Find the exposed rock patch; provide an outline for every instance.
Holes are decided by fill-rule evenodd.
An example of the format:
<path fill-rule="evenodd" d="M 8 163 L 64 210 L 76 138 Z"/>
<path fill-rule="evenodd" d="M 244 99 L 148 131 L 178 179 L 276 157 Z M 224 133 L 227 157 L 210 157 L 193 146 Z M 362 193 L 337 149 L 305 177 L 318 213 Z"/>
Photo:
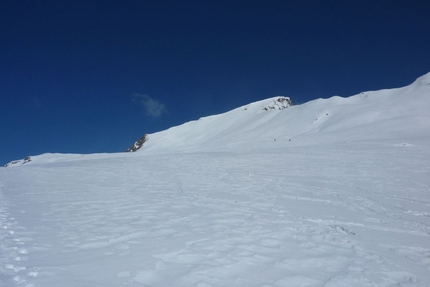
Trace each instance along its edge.
<path fill-rule="evenodd" d="M 8 163 L 4 165 L 4 167 L 8 167 L 14 165 L 22 165 L 32 161 L 31 157 L 29 156 L 28 156 L 22 160 L 15 160 Z"/>
<path fill-rule="evenodd" d="M 293 106 L 293 104 L 290 98 L 286 97 L 278 97 L 275 101 L 274 99 L 272 104 L 268 106 L 263 108 L 263 110 L 267 111 L 270 110 L 283 110 L 291 106 Z"/>
<path fill-rule="evenodd" d="M 147 134 L 144 134 L 143 136 L 130 147 L 125 151 L 128 152 L 134 152 L 140 149 L 143 145 L 148 139 L 148 138 Z"/>

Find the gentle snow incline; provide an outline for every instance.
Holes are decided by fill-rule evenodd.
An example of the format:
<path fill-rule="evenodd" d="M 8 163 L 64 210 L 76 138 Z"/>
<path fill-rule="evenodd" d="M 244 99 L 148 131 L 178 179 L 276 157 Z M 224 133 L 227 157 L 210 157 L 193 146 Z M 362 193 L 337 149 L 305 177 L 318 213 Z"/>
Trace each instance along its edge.
<path fill-rule="evenodd" d="M 121 156 L 108 158 L 93 156 L 86 160 L 62 163 L 58 162 L 29 166 L 24 169 L 1 169 L 0 215 L 1 263 L 0 275 L 2 286 L 274 286 L 428 286 L 430 281 L 430 206 L 429 189 L 430 156 L 427 146 L 377 143 L 314 148 L 294 148 L 269 152 L 232 154 L 227 153 Z"/>

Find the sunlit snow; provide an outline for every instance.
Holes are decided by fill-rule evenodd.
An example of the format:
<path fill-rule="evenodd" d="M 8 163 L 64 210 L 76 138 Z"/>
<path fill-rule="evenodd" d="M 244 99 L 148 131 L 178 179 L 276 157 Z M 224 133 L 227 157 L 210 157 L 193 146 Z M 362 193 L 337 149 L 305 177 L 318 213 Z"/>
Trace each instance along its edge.
<path fill-rule="evenodd" d="M 220 115 L 210 116 L 150 135 L 142 149 L 134 153 L 78 155 L 70 154 L 47 154 L 31 157 L 31 161 L 19 160 L 5 168 L 0 168 L 0 286 L 75 286 L 79 287 L 112 286 L 326 286 L 430 286 L 430 74 L 426 74 L 407 87 L 363 93 L 347 98 L 320 99 L 301 105 L 280 109 L 263 110 L 277 98 L 250 104 Z"/>

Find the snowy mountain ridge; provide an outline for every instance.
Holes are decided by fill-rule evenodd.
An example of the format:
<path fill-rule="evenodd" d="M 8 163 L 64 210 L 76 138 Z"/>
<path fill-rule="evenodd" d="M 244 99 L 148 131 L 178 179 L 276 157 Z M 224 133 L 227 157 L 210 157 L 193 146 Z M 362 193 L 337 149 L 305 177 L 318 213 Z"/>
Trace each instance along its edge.
<path fill-rule="evenodd" d="M 201 152 L 234 151 L 248 151 L 264 148 L 279 148 L 295 146 L 303 146 L 327 144 L 352 141 L 376 140 L 406 141 L 412 138 L 422 138 L 430 133 L 430 72 L 418 78 L 411 84 L 405 87 L 364 92 L 345 98 L 336 96 L 326 99 L 317 99 L 294 107 L 289 97 L 275 97 L 251 103 L 222 114 L 203 117 L 198 120 L 188 122 L 156 133 L 145 135 L 144 140 L 140 139 L 133 144 L 127 151 L 142 153 Z M 16 160 L 9 163 L 4 166 L 19 166 L 25 163 L 33 164 L 36 157 L 32 156 L 22 160 Z M 39 161 L 43 155 L 37 157 Z"/>
<path fill-rule="evenodd" d="M 365 137 L 369 140 L 383 139 L 388 140 L 406 140 L 410 137 L 420 136 L 423 130 L 430 131 L 429 111 L 430 107 L 430 72 L 406 87 L 365 92 L 346 98 L 335 96 L 328 99 L 317 99 L 301 105 L 293 106 L 285 110 L 266 107 L 279 100 L 275 97 L 243 106 L 223 114 L 207 117 L 156 133 L 148 135 L 148 141 L 139 152 L 158 152 L 224 151 L 236 148 L 242 150 L 249 150 L 269 146 L 275 141 L 279 147 L 282 142 L 285 146 L 330 143 L 340 140 L 345 141 L 362 141 Z M 345 137 L 337 137 L 340 132 Z M 263 110 L 270 110 L 270 113 L 264 113 Z"/>

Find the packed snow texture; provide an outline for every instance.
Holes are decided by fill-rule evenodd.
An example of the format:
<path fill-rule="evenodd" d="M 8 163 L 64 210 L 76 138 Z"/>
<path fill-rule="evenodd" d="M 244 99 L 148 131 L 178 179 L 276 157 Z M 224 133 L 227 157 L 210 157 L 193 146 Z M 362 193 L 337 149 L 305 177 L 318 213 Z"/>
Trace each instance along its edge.
<path fill-rule="evenodd" d="M 430 286 L 430 74 L 426 74 L 408 87 L 364 93 L 348 98 L 321 99 L 282 110 L 263 110 L 273 99 L 253 103 L 220 115 L 205 118 L 150 135 L 143 148 L 135 153 L 79 155 L 49 154 L 34 156 L 24 166 L 20 160 L 6 168 L 0 168 L 0 286 L 104 286 L 304 286 L 308 287 L 325 286 Z"/>

